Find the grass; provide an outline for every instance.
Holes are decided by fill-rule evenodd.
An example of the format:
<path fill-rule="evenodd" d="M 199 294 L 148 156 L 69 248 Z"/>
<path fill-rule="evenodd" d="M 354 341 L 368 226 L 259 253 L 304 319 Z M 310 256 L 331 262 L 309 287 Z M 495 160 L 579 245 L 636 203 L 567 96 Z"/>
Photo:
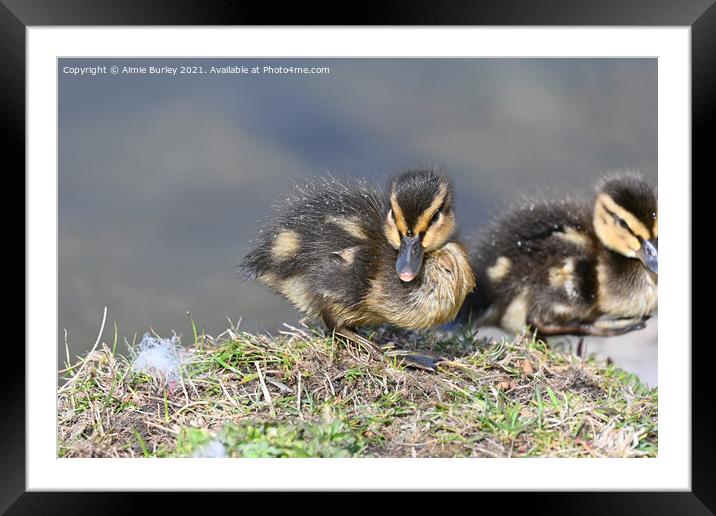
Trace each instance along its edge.
<path fill-rule="evenodd" d="M 451 358 L 437 374 L 407 369 L 391 360 L 383 362 L 316 329 L 287 327 L 279 336 L 256 335 L 231 329 L 216 338 L 194 331 L 194 344 L 182 350 L 181 380 L 168 385 L 162 379 L 132 370 L 130 359 L 116 353 L 116 332 L 111 346 L 103 344 L 63 370 L 70 383 L 58 391 L 58 455 L 62 457 L 177 457 L 205 456 L 262 457 L 656 457 L 658 391 L 642 385 L 636 376 L 609 365 L 559 352 L 525 334 L 513 341 L 483 342 L 471 333 L 438 332 L 423 335 L 377 327 L 364 334 L 383 343 L 392 341 L 410 349 L 429 350 Z"/>

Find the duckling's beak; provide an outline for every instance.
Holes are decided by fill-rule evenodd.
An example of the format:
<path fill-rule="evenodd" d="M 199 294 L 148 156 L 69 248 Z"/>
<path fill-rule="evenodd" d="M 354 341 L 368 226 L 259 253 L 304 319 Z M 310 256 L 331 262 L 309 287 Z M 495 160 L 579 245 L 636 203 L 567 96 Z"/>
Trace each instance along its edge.
<path fill-rule="evenodd" d="M 412 237 L 402 236 L 399 254 L 396 263 L 396 270 L 401 280 L 405 282 L 409 282 L 413 280 L 420 271 L 423 259 L 423 248 L 419 237 Z"/>
<path fill-rule="evenodd" d="M 658 274 L 658 241 L 644 240 L 638 253 L 638 257 L 647 268 L 653 272 Z"/>

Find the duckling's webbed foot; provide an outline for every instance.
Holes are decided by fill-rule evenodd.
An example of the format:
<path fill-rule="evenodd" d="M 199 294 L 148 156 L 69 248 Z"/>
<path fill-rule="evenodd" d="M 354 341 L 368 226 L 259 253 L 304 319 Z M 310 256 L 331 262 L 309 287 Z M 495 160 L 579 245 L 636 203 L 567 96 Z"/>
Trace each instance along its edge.
<path fill-rule="evenodd" d="M 385 352 L 386 357 L 397 357 L 398 363 L 405 366 L 424 370 L 432 372 L 437 372 L 437 367 L 439 363 L 445 361 L 445 358 L 439 356 L 426 354 L 408 350 L 393 349 Z"/>
<path fill-rule="evenodd" d="M 626 318 L 624 319 L 599 319 L 591 323 L 577 322 L 559 324 L 531 323 L 532 327 L 537 329 L 538 333 L 542 336 L 575 335 L 588 336 L 600 336 L 605 337 L 622 335 L 627 333 L 645 328 L 645 322 L 647 318 Z"/>
<path fill-rule="evenodd" d="M 642 318 L 631 318 L 609 319 L 598 319 L 592 325 L 600 331 L 604 332 L 605 336 L 611 336 L 622 335 L 634 331 L 644 329 L 649 316 Z"/>

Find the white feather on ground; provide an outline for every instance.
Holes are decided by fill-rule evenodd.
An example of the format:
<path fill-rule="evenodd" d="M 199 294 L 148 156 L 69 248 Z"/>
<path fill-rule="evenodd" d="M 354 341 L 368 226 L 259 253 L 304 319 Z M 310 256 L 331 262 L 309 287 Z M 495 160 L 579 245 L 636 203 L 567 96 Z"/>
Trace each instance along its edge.
<path fill-rule="evenodd" d="M 195 450 L 193 454 L 193 458 L 226 458 L 227 456 L 226 450 L 222 442 L 218 440 L 214 439 L 203 446 Z"/>
<path fill-rule="evenodd" d="M 180 367 L 181 363 L 180 350 L 181 348 L 180 339 L 174 332 L 172 338 L 164 339 L 155 337 L 148 333 L 145 333 L 136 350 L 133 351 L 134 359 L 132 363 L 132 369 L 139 372 L 143 372 L 167 384 L 178 381 L 181 376 Z"/>

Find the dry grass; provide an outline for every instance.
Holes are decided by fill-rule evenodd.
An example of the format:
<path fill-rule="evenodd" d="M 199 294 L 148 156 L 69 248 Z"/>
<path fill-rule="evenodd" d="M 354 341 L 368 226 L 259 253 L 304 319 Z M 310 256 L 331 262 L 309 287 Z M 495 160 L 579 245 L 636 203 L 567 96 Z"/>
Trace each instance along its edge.
<path fill-rule="evenodd" d="M 160 378 L 133 371 L 130 361 L 103 344 L 65 372 L 71 383 L 58 393 L 58 455 L 64 457 L 247 456 L 501 457 L 549 456 L 554 457 L 652 457 L 657 455 L 657 390 L 644 387 L 637 378 L 616 368 L 553 351 L 546 344 L 524 336 L 513 341 L 483 343 L 473 335 L 444 332 L 421 335 L 378 328 L 366 334 L 384 343 L 392 340 L 403 347 L 435 351 L 454 359 L 441 366 L 438 374 L 406 369 L 394 363 L 383 363 L 312 328 L 291 328 L 277 337 L 249 334 L 233 329 L 216 338 L 197 336 L 193 345 L 182 352 L 181 381 L 168 385 Z"/>

